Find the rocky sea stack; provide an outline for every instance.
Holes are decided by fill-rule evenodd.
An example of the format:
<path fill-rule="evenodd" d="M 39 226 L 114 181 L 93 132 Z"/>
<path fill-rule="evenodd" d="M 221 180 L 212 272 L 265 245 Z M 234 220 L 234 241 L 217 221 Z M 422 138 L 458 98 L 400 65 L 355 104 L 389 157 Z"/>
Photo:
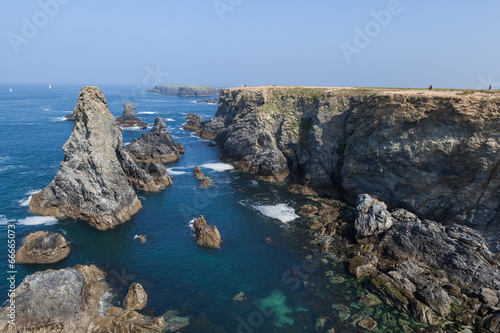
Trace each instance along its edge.
<path fill-rule="evenodd" d="M 194 221 L 193 227 L 195 231 L 195 235 L 198 245 L 202 247 L 213 248 L 220 248 L 221 238 L 220 234 L 216 226 L 210 225 L 205 219 L 202 215 Z"/>
<path fill-rule="evenodd" d="M 81 91 L 75 111 L 75 126 L 69 139 L 63 147 L 65 155 L 58 172 L 53 181 L 45 188 L 31 198 L 30 205 L 33 212 L 37 214 L 61 217 L 66 216 L 87 221 L 93 226 L 102 230 L 109 229 L 128 220 L 141 208 L 141 204 L 137 197 L 133 187 L 148 191 L 158 191 L 158 187 L 151 176 L 137 166 L 126 151 L 122 139 L 121 130 L 116 126 L 113 116 L 109 111 L 102 91 L 96 87 L 84 87 Z"/>
<path fill-rule="evenodd" d="M 57 262 L 67 257 L 70 251 L 69 247 L 65 238 L 61 234 L 52 232 L 38 231 L 39 232 L 32 233 L 27 236 L 25 244 L 20 249 L 16 255 L 16 262 L 22 264 L 48 264 Z"/>
<path fill-rule="evenodd" d="M 132 156 L 133 160 L 139 163 L 144 163 L 157 162 L 166 163 L 176 161 L 180 158 L 180 155 L 184 153 L 184 147 L 179 143 L 175 142 L 173 138 L 168 131 L 165 122 L 160 117 L 156 117 L 154 125 L 150 132 L 142 134 L 141 138 L 133 140 L 127 147 L 128 153 Z"/>
<path fill-rule="evenodd" d="M 122 106 L 124 107 L 124 111 L 122 117 L 117 117 L 115 120 L 116 124 L 121 127 L 138 127 L 142 129 L 146 129 L 148 124 L 148 123 L 145 122 L 138 118 L 135 112 L 136 107 L 132 104 L 130 103 L 126 103 Z"/>
<path fill-rule="evenodd" d="M 174 84 L 172 85 L 167 85 L 163 86 L 159 85 L 156 86 L 152 89 L 147 90 L 147 92 L 160 94 L 167 95 L 173 95 L 181 97 L 205 97 L 214 96 L 219 94 L 219 89 L 213 87 L 208 85 L 184 85 Z"/>

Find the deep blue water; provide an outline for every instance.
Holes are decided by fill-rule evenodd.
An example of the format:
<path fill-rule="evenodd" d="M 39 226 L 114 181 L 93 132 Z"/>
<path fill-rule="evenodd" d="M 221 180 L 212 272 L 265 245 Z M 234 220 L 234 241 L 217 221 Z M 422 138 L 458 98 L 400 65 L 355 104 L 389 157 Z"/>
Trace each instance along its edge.
<path fill-rule="evenodd" d="M 309 240 L 299 229 L 301 221 L 292 211 L 305 202 L 303 198 L 287 193 L 283 185 L 260 182 L 251 176 L 233 170 L 219 159 L 220 148 L 181 129 L 188 112 L 194 112 L 208 119 L 215 114 L 217 106 L 193 103 L 197 99 L 148 94 L 127 86 L 101 86 L 111 112 L 120 117 L 125 101 L 133 103 L 140 118 L 152 124 L 156 116 L 162 117 L 176 140 L 184 145 L 185 153 L 178 162 L 167 165 L 174 182 L 172 186 L 159 193 L 137 193 L 144 207 L 133 219 L 115 229 L 103 232 L 93 229 L 84 222 L 34 216 L 26 205 L 30 194 L 45 187 L 56 174 L 63 156 L 62 147 L 70 135 L 74 124 L 60 119 L 71 112 L 76 104 L 81 86 L 55 86 L 49 91 L 45 85 L 12 87 L 14 91 L 9 93 L 9 87 L 0 86 L 0 245 L 0 302 L 7 300 L 7 243 L 6 222 L 13 221 L 16 225 L 18 245 L 28 233 L 43 230 L 62 232 L 71 243 L 71 254 L 63 261 L 53 265 L 33 266 L 17 265 L 17 286 L 27 274 L 50 268 L 55 269 L 93 263 L 106 270 L 115 296 L 107 301 L 119 306 L 131 282 L 140 282 L 150 295 L 146 313 L 160 315 L 171 309 L 180 310 L 180 315 L 190 316 L 192 324 L 186 328 L 186 332 L 314 332 L 317 318 L 324 315 L 337 325 L 336 332 L 343 331 L 340 319 L 336 319 L 332 307 L 333 303 L 354 304 L 363 290 L 346 284 L 328 284 L 328 290 L 306 288 L 312 276 L 323 277 L 322 270 L 305 266 L 308 253 L 304 248 Z M 222 249 L 206 250 L 196 245 L 188 222 L 202 214 L 212 224 L 217 226 L 223 238 Z M 240 290 L 265 306 L 273 305 L 275 310 L 268 313 L 251 302 L 238 304 L 230 301 Z M 213 180 L 213 187 L 203 189 L 191 174 L 196 165 Z M 125 144 L 140 136 L 141 130 L 124 130 L 123 135 Z M 329 270 L 342 274 L 342 267 L 332 258 Z M 144 245 L 133 237 L 138 234 L 148 235 Z M 264 240 L 270 236 L 274 241 L 268 245 Z M 292 278 L 295 270 L 299 277 Z"/>

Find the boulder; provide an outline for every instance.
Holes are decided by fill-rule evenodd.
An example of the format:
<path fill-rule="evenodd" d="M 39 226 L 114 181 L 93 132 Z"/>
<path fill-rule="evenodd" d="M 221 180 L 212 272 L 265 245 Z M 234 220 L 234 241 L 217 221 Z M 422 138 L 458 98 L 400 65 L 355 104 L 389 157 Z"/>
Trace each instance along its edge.
<path fill-rule="evenodd" d="M 356 236 L 359 238 L 378 235 L 388 230 L 393 224 L 393 219 L 391 215 L 387 210 L 387 206 L 373 197 L 368 194 L 360 194 L 358 198 L 356 206 L 356 217 L 355 224 Z"/>
<path fill-rule="evenodd" d="M 369 317 L 367 317 L 362 319 L 358 322 L 358 326 L 370 331 L 374 329 L 377 325 L 377 322 L 373 319 Z"/>
<path fill-rule="evenodd" d="M 0 316 L 5 319 L 0 320 L 0 332 L 87 332 L 88 327 L 92 320 L 100 315 L 100 301 L 105 294 L 107 287 L 104 281 L 104 273 L 94 265 L 80 266 L 58 270 L 47 270 L 26 276 L 22 282 L 14 291 L 15 296 L 11 298 L 16 310 L 15 327 L 8 324 L 7 320 L 9 311 L 8 305 L 0 310 Z"/>
<path fill-rule="evenodd" d="M 129 288 L 128 292 L 124 300 L 124 306 L 126 310 L 141 310 L 146 306 L 148 297 L 141 284 L 137 283 L 133 283 Z"/>
<path fill-rule="evenodd" d="M 196 178 L 200 180 L 201 180 L 205 177 L 203 173 L 197 165 L 194 169 L 193 173 L 195 177 Z"/>
<path fill-rule="evenodd" d="M 141 138 L 135 139 L 127 146 L 127 151 L 135 162 L 140 163 L 147 163 L 154 162 L 167 163 L 179 160 L 180 155 L 184 153 L 184 147 L 179 143 L 175 142 L 173 138 L 168 131 L 165 123 L 160 117 L 156 117 L 154 125 L 149 133 L 142 133 Z"/>
<path fill-rule="evenodd" d="M 157 185 L 163 188 L 170 187 L 173 183 L 173 182 L 166 169 L 164 165 L 160 163 L 150 162 L 151 163 L 142 164 L 139 166 L 143 169 L 150 175 L 154 178 L 153 179 Z"/>
<path fill-rule="evenodd" d="M 123 143 L 121 130 L 116 126 L 113 116 L 108 110 L 105 98 L 101 90 L 96 87 L 82 87 L 75 110 L 75 126 L 69 139 L 63 147 L 64 159 L 61 163 L 59 171 L 52 182 L 40 192 L 31 197 L 30 206 L 34 213 L 59 217 L 66 216 L 87 221 L 97 229 L 104 230 L 112 228 L 130 219 L 141 207 L 141 204 L 132 186 L 144 190 L 159 191 L 152 177 L 138 167 L 126 151 Z"/>
<path fill-rule="evenodd" d="M 429 306 L 432 310 L 439 314 L 441 317 L 446 318 L 450 314 L 451 310 L 451 300 L 445 290 L 435 283 L 426 285 L 423 289 L 417 291 L 416 294 L 417 298 L 425 304 Z"/>
<path fill-rule="evenodd" d="M 208 177 L 204 177 L 202 182 L 200 186 L 203 187 L 207 187 L 211 186 L 212 179 Z"/>
<path fill-rule="evenodd" d="M 26 238 L 26 242 L 20 249 L 16 255 L 16 262 L 22 264 L 48 264 L 57 262 L 67 257 L 70 251 L 69 247 L 65 238 L 59 233 L 57 233 L 42 231 L 29 234 Z"/>
<path fill-rule="evenodd" d="M 116 117 L 115 122 L 118 126 L 123 127 L 138 127 L 142 129 L 146 129 L 148 124 L 148 123 L 145 122 L 141 120 L 136 116 L 135 111 L 136 107 L 132 104 L 130 103 L 126 103 L 122 106 L 124 107 L 124 111 L 122 117 Z"/>
<path fill-rule="evenodd" d="M 358 278 L 369 275 L 377 270 L 376 267 L 378 260 L 376 256 L 371 252 L 369 252 L 364 255 L 357 256 L 349 260 L 348 265 L 348 270 L 350 274 L 354 275 Z"/>
<path fill-rule="evenodd" d="M 216 226 L 210 225 L 208 223 L 202 215 L 194 221 L 193 227 L 195 231 L 195 235 L 198 245 L 203 247 L 214 248 L 220 248 L 221 238 L 220 234 Z"/>

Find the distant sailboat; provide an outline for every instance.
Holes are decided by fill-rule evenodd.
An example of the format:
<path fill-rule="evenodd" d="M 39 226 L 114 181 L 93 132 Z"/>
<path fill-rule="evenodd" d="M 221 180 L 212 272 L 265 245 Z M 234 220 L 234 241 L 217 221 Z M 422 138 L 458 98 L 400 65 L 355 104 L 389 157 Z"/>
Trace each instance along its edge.
<path fill-rule="evenodd" d="M 48 88 L 51 89 L 52 89 L 51 85 L 49 83 Z"/>
<path fill-rule="evenodd" d="M 12 88 L 9 88 L 9 92 L 13 92 Z"/>

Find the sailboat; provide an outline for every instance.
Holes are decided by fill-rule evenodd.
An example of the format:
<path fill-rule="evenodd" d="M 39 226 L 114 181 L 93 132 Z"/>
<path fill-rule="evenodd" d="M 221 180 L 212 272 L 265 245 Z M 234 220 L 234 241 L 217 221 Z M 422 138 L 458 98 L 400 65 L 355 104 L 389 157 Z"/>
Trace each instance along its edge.
<path fill-rule="evenodd" d="M 52 89 L 51 85 L 49 83 L 48 88 L 51 89 Z"/>
<path fill-rule="evenodd" d="M 9 92 L 13 92 L 12 88 L 9 88 Z"/>

